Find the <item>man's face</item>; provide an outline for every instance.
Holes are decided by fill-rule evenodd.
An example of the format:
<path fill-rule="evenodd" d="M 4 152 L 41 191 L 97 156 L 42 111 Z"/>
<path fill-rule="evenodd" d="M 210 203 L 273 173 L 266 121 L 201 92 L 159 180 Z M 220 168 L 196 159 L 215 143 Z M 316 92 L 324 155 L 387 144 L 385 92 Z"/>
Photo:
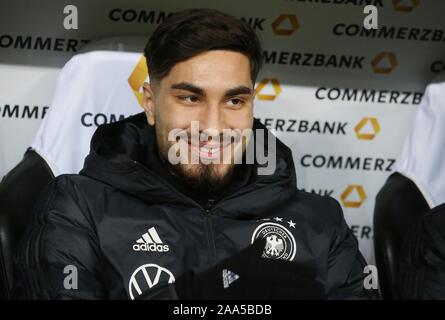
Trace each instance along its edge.
<path fill-rule="evenodd" d="M 172 130 L 181 129 L 188 133 L 188 139 L 182 142 L 186 147 L 187 152 L 175 152 L 182 160 L 182 164 L 169 166 L 173 173 L 191 182 L 196 186 L 202 184 L 218 188 L 224 186 L 230 179 L 234 170 L 234 158 L 239 156 L 245 151 L 246 141 L 229 139 L 222 135 L 230 129 L 251 129 L 253 124 L 253 109 L 254 87 L 250 75 L 250 64 L 248 58 L 240 53 L 222 50 L 205 52 L 175 65 L 166 77 L 157 83 L 151 85 L 144 83 L 144 106 L 149 124 L 156 127 L 157 142 L 161 156 L 168 161 L 169 157 L 169 151 L 173 145 L 178 145 L 178 141 L 169 141 L 169 134 Z M 192 121 L 198 121 L 200 136 L 193 138 Z M 200 159 L 199 163 L 191 163 L 193 154 Z"/>

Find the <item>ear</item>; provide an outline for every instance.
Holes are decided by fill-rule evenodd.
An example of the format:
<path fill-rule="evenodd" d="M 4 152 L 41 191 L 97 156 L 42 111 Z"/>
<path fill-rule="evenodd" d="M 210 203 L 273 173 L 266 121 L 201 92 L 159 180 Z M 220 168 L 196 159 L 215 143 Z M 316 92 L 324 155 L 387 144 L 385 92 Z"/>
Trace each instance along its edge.
<path fill-rule="evenodd" d="M 155 115 L 154 117 L 155 109 L 154 98 L 152 86 L 148 83 L 144 81 L 143 88 L 143 92 L 142 107 L 144 108 L 148 123 L 151 125 L 155 125 Z"/>

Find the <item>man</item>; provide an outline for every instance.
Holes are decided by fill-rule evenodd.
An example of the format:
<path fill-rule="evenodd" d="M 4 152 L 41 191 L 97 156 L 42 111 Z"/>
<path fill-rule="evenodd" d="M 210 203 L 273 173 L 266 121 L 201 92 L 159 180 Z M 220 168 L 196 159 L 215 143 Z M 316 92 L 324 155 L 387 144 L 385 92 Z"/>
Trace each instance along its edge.
<path fill-rule="evenodd" d="M 365 262 L 358 249 L 357 242 L 346 224 L 339 204 L 331 198 L 297 191 L 295 170 L 290 150 L 279 141 L 274 139 L 253 116 L 254 84 L 261 66 L 261 48 L 257 37 L 250 27 L 242 21 L 213 10 L 187 10 L 172 15 L 154 31 L 145 49 L 150 72 L 150 83 L 143 84 L 145 112 L 116 123 L 99 127 L 92 139 L 91 150 L 79 175 L 62 175 L 55 179 L 35 209 L 35 221 L 25 237 L 16 261 L 18 284 L 15 291 L 19 296 L 32 298 L 131 299 L 210 299 L 330 298 L 334 299 L 367 298 L 371 295 L 363 288 Z M 271 161 L 260 161 L 259 150 Z M 263 169 L 269 165 L 274 169 L 268 175 Z M 252 134 L 238 134 L 253 129 Z M 254 161 L 250 156 L 254 144 Z M 261 132 L 267 132 L 264 142 Z"/>

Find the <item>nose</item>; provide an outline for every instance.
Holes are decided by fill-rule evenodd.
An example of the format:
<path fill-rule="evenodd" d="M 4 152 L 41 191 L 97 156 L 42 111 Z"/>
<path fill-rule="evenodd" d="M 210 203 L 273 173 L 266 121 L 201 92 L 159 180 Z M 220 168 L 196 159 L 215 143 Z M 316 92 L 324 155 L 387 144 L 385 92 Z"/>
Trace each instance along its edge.
<path fill-rule="evenodd" d="M 222 133 L 225 125 L 224 124 L 223 113 L 219 105 L 215 103 L 216 104 L 209 104 L 202 112 L 200 116 L 199 123 L 200 130 L 205 131 L 209 134 L 214 135 L 218 135 Z"/>

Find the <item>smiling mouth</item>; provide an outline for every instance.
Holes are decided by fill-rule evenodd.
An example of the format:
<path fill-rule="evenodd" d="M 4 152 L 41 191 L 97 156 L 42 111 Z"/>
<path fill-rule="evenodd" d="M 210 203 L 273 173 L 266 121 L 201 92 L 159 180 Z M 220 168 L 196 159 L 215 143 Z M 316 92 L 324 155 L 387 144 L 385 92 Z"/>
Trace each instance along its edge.
<path fill-rule="evenodd" d="M 189 140 L 188 143 L 189 147 L 192 152 L 198 152 L 199 156 L 202 158 L 212 159 L 219 158 L 222 153 L 224 152 L 223 150 L 230 146 L 231 142 L 224 144 L 211 144 L 203 142 L 199 143 L 199 145 L 193 144 Z"/>

